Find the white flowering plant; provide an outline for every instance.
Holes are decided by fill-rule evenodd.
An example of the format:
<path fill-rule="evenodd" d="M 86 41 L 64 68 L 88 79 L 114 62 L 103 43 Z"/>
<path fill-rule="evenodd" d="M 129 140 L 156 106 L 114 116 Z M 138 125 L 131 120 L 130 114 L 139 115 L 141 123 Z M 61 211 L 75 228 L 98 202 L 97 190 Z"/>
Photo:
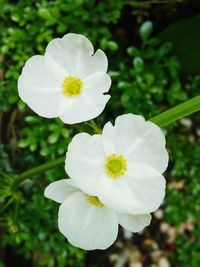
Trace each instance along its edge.
<path fill-rule="evenodd" d="M 31 169 L 20 175 L 15 179 L 14 186 L 17 186 L 28 177 L 57 166 L 65 166 L 66 178 L 54 182 L 47 186 L 44 193 L 45 197 L 60 203 L 58 215 L 58 228 L 71 244 L 86 250 L 105 249 L 112 245 L 116 239 L 119 225 L 132 232 L 140 232 L 151 223 L 151 213 L 157 210 L 162 203 L 165 195 L 166 182 L 163 175 L 168 165 L 168 155 L 165 136 L 161 128 L 200 109 L 200 95 L 148 120 L 137 114 L 124 114 L 117 117 L 114 125 L 109 121 L 101 128 L 92 120 L 102 113 L 110 97 L 108 93 L 111 86 L 111 79 L 107 73 L 108 61 L 105 53 L 101 50 L 94 51 L 93 45 L 84 35 L 70 33 L 60 38 L 54 39 L 48 44 L 44 56 L 38 55 L 32 57 L 26 62 L 18 81 L 19 96 L 38 115 L 47 118 L 54 118 L 59 117 L 65 124 L 73 124 L 85 122 L 94 130 L 93 135 L 81 132 L 74 136 L 66 151 L 66 156 Z"/>

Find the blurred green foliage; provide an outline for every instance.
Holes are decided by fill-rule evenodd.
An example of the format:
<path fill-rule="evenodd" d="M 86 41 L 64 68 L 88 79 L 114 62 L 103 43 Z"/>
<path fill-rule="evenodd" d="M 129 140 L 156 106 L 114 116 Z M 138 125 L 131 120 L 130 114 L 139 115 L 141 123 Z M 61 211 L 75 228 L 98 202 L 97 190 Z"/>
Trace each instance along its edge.
<path fill-rule="evenodd" d="M 45 124 L 44 121 L 46 120 L 38 116 L 28 116 L 25 118 L 26 126 L 22 129 L 21 133 L 25 138 L 20 140 L 18 144 L 19 148 L 28 148 L 32 152 L 38 150 L 41 156 L 50 158 L 54 158 L 59 155 L 63 155 L 65 151 L 68 144 L 69 138 L 73 130 L 64 128 L 63 123 L 58 119 L 51 123 Z M 51 149 L 48 149 L 50 145 Z"/>
<path fill-rule="evenodd" d="M 88 130 L 87 125 L 70 127 L 65 125 L 58 119 L 46 119 L 33 114 L 19 99 L 17 91 L 17 80 L 25 61 L 34 54 L 42 54 L 49 40 L 63 35 L 68 32 L 74 32 L 86 35 L 94 44 L 96 48 L 101 47 L 109 57 L 109 72 L 113 82 L 111 92 L 112 97 L 103 113 L 97 120 L 101 126 L 109 119 L 113 120 L 118 114 L 130 112 L 143 115 L 149 118 L 168 108 L 197 95 L 200 87 L 200 76 L 183 77 L 180 72 L 180 63 L 173 51 L 173 47 L 171 43 L 161 41 L 153 36 L 153 24 L 148 21 L 139 29 L 137 25 L 138 39 L 137 45 L 132 43 L 132 38 L 124 41 L 124 35 L 113 29 L 119 27 L 126 2 L 121 0 L 99 1 L 88 0 L 20 1 L 15 3 L 1 0 L 0 5 L 1 30 L 0 35 L 0 70 L 2 70 L 0 88 L 0 106 L 1 110 L 0 121 L 3 126 L 3 132 L 2 137 L 4 145 L 0 145 L 1 184 L 0 188 L 1 192 L 0 202 L 2 208 L 12 194 L 12 202 L 10 206 L 0 211 L 1 240 L 0 249 L 10 247 L 27 259 L 31 259 L 36 266 L 80 267 L 85 266 L 86 253 L 70 245 L 58 231 L 56 223 L 58 205 L 44 198 L 43 193 L 45 186 L 51 182 L 65 177 L 64 168 L 57 168 L 25 182 L 17 193 L 10 191 L 11 177 L 28 168 L 63 155 L 73 135 L 79 131 Z M 180 189 L 168 187 L 164 208 L 165 221 L 177 228 L 189 218 L 194 220 L 195 229 L 187 235 L 178 234 L 176 242 L 176 250 L 171 252 L 170 256 L 173 266 L 197 267 L 200 263 L 199 254 L 198 232 L 200 228 L 199 201 L 200 187 L 198 182 L 200 173 L 199 160 L 200 148 L 198 138 L 200 134 L 198 128 L 199 118 L 195 115 L 191 117 L 190 126 L 177 123 L 165 129 L 171 161 L 167 174 L 167 183 L 184 181 L 184 187 Z M 129 2 L 131 7 L 136 1 Z"/>
<path fill-rule="evenodd" d="M 169 41 L 173 43 L 175 52 L 180 61 L 182 70 L 183 71 L 185 75 L 191 74 L 192 75 L 199 74 L 200 72 L 200 66 L 199 62 L 200 54 L 199 46 L 200 38 L 200 33 L 199 29 L 200 21 L 200 15 L 195 16 L 189 19 L 183 20 L 182 20 L 166 28 L 159 36 L 160 39 L 164 41 Z"/>
<path fill-rule="evenodd" d="M 3 111 L 8 111 L 11 105 L 18 101 L 18 96 L 16 90 L 16 82 L 24 62 L 32 55 L 43 53 L 48 42 L 53 38 L 61 36 L 68 32 L 74 32 L 83 34 L 89 37 L 94 44 L 97 43 L 102 49 L 117 50 L 117 43 L 111 39 L 111 32 L 107 26 L 109 24 L 115 23 L 120 16 L 120 12 L 124 4 L 122 0 L 112 0 L 105 3 L 103 2 L 96 3 L 96 1 L 90 0 L 72 0 L 64 1 L 60 0 L 52 1 L 20 1 L 16 4 L 1 0 L 0 5 L 1 30 L 0 49 L 0 53 L 6 56 L 6 60 L 1 60 L 1 66 L 5 71 L 5 76 L 6 80 L 1 85 L 0 95 L 1 99 L 0 106 Z"/>

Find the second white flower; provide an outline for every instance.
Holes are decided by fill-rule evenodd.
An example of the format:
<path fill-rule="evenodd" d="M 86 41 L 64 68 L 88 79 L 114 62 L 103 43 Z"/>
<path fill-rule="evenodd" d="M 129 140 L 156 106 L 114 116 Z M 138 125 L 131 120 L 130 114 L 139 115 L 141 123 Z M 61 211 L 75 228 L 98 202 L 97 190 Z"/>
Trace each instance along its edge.
<path fill-rule="evenodd" d="M 168 154 L 165 145 L 165 137 L 160 128 L 152 122 L 145 121 L 143 117 L 131 114 L 127 114 L 118 117 L 115 122 L 115 127 L 109 121 L 103 128 L 102 135 L 96 135 L 90 136 L 89 134 L 83 133 L 76 135 L 69 146 L 66 156 L 66 160 L 65 167 L 68 174 L 85 193 L 97 196 L 107 206 L 118 212 L 133 214 L 141 214 L 153 212 L 161 205 L 165 194 L 165 179 L 162 174 L 168 166 Z"/>

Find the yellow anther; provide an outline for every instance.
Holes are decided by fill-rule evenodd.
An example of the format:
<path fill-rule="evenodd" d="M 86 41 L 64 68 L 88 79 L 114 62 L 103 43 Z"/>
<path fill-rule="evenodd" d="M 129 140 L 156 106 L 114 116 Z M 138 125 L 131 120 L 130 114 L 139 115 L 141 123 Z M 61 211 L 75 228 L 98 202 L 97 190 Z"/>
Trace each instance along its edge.
<path fill-rule="evenodd" d="M 115 156 L 117 155 L 113 154 L 109 156 L 108 156 L 106 160 L 105 167 L 105 169 L 108 175 L 114 179 L 116 179 L 120 176 L 124 175 L 126 173 L 127 169 L 127 162 L 125 158 L 121 155 Z"/>
<path fill-rule="evenodd" d="M 103 208 L 104 206 L 104 204 L 100 201 L 98 197 L 94 196 L 88 196 L 87 198 L 87 202 L 92 205 L 96 206 L 98 208 Z"/>
<path fill-rule="evenodd" d="M 64 94 L 68 96 L 76 96 L 80 94 L 81 93 L 83 84 L 81 79 L 71 76 L 67 76 L 63 81 L 62 85 L 63 91 Z"/>

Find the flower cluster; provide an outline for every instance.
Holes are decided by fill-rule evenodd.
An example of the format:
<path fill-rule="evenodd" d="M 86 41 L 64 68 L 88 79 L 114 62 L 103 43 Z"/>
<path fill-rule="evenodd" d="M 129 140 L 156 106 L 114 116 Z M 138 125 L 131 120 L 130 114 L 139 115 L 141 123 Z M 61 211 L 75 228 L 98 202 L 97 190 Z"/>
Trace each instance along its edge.
<path fill-rule="evenodd" d="M 126 114 L 117 117 L 113 126 L 110 122 L 105 124 L 101 134 L 90 135 L 86 133 L 77 134 L 70 143 L 66 154 L 65 169 L 70 179 L 65 179 L 53 182 L 45 190 L 45 196 L 61 204 L 58 215 L 58 226 L 60 231 L 73 245 L 87 250 L 100 249 L 106 249 L 114 242 L 117 237 L 119 225 L 132 232 L 139 232 L 149 225 L 151 220 L 150 213 L 155 211 L 162 203 L 165 193 L 165 180 L 162 174 L 166 169 L 168 164 L 168 155 L 165 145 L 165 138 L 160 128 L 150 121 L 146 121 L 141 115 Z M 107 58 L 100 49 L 94 54 L 93 46 L 87 38 L 81 35 L 73 34 L 67 34 L 63 38 L 53 40 L 48 45 L 44 56 L 35 56 L 29 59 L 25 65 L 19 80 L 19 93 L 22 99 L 39 115 L 50 118 L 59 116 L 65 123 L 76 123 L 91 119 L 99 115 L 104 108 L 110 96 L 104 94 L 110 89 L 111 81 L 107 73 Z"/>

